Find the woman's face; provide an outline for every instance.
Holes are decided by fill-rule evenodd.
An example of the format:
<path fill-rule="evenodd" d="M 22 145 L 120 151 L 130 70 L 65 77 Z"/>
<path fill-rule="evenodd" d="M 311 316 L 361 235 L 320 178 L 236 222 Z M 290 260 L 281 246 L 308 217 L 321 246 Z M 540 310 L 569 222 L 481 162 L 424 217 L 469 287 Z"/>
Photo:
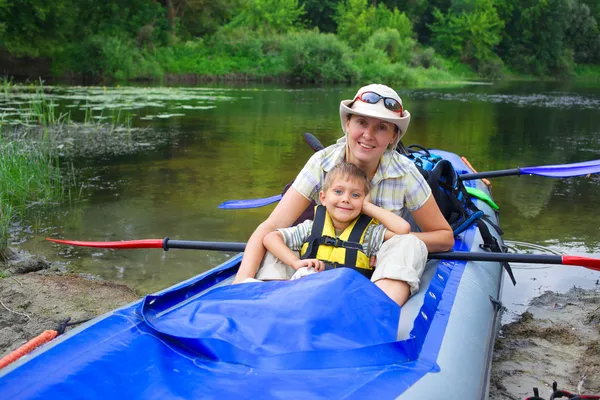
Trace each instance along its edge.
<path fill-rule="evenodd" d="M 352 115 L 350 119 L 346 123 L 347 139 L 351 155 L 356 159 L 347 161 L 357 161 L 363 164 L 371 164 L 377 162 L 390 144 L 396 140 L 397 134 L 395 131 L 396 126 L 394 124 L 374 118 L 357 115 Z"/>

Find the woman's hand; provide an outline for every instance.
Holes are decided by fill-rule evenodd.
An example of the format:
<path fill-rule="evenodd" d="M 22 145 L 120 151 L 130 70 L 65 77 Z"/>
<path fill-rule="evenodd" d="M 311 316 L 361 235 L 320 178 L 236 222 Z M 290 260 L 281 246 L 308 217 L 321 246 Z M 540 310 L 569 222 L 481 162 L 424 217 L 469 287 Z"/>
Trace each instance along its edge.
<path fill-rule="evenodd" d="M 324 271 L 325 266 L 323 261 L 316 259 L 300 259 L 293 263 L 292 267 L 296 270 L 297 270 L 303 267 L 311 268 L 315 270 L 315 272 L 320 272 Z"/>

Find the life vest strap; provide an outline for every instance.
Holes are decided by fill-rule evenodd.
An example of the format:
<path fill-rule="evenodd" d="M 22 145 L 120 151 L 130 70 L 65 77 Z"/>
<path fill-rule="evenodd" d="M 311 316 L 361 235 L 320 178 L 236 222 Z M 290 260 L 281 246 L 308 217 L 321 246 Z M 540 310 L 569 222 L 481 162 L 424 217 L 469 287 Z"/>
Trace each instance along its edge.
<path fill-rule="evenodd" d="M 360 273 L 364 276 L 369 279 L 371 279 L 372 275 L 373 275 L 374 269 L 369 269 L 357 267 L 352 265 L 348 265 L 342 264 L 335 262 L 330 262 L 324 261 L 325 266 L 325 270 L 329 270 L 339 268 L 350 268 Z"/>
<path fill-rule="evenodd" d="M 349 241 L 345 241 L 336 237 L 326 236 L 322 236 L 314 239 L 314 244 L 319 245 L 324 245 L 337 247 L 341 247 L 347 249 L 352 249 L 357 250 L 364 251 L 362 244 L 355 242 Z"/>

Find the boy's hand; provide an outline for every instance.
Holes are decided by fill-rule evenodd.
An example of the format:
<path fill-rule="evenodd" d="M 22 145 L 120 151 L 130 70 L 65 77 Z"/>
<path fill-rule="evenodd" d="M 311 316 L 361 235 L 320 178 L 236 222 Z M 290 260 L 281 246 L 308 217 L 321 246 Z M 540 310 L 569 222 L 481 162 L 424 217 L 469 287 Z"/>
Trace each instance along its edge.
<path fill-rule="evenodd" d="M 313 268 L 316 272 L 320 272 L 324 271 L 325 266 L 323 261 L 316 259 L 299 259 L 291 266 L 296 270 L 303 267 Z"/>

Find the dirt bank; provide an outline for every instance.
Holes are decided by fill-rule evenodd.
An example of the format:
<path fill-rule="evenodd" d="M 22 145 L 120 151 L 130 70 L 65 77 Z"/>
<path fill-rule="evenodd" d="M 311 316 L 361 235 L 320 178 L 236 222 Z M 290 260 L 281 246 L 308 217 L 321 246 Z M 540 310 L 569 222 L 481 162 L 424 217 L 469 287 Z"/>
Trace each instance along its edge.
<path fill-rule="evenodd" d="M 546 399 L 550 397 L 552 382 L 556 380 L 559 389 L 582 394 L 600 394 L 600 290 L 584 290 L 574 288 L 563 294 L 548 292 L 532 300 L 528 309 L 518 321 L 503 326 L 495 345 L 490 400 L 517 399 L 521 400 L 533 395 L 533 387 L 538 387 L 540 396 Z"/>
<path fill-rule="evenodd" d="M 136 300 L 139 296 L 130 288 L 122 284 L 68 273 L 58 265 L 53 266 L 43 260 L 19 257 L 18 261 L 5 266 L 1 270 L 3 278 L 0 279 L 0 358 L 46 330 L 56 330 L 60 323 L 70 317 L 70 322 L 84 321 Z M 35 271 L 27 273 L 20 273 L 16 271 Z"/>

